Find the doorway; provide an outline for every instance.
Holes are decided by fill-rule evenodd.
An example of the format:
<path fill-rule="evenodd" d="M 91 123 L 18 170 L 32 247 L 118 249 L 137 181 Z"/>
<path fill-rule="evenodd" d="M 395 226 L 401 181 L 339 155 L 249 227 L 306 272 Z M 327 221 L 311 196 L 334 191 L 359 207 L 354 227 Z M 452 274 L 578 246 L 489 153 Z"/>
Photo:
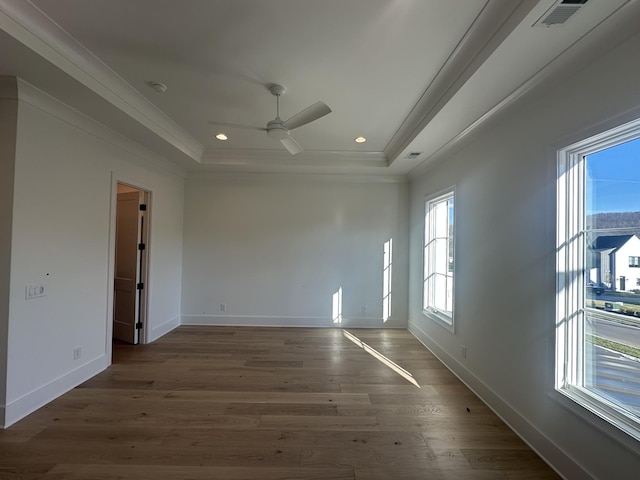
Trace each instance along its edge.
<path fill-rule="evenodd" d="M 117 191 L 115 237 L 115 245 L 113 307 L 113 339 L 135 345 L 144 340 L 142 332 L 146 324 L 147 300 L 147 290 L 148 224 L 148 211 L 149 192 L 137 188 L 123 183 L 117 183 Z"/>

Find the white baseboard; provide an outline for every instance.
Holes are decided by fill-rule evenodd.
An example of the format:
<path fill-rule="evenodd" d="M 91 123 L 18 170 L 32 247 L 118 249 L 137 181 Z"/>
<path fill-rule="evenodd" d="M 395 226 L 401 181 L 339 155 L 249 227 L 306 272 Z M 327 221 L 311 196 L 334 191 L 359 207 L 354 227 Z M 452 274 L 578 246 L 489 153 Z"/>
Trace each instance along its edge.
<path fill-rule="evenodd" d="M 411 321 L 407 329 L 447 368 L 471 390 L 559 475 L 565 479 L 589 479 L 596 480 L 589 473 L 570 456 L 556 445 L 525 418 L 507 402 L 444 350 L 438 346 L 424 330 Z"/>
<path fill-rule="evenodd" d="M 340 323 L 334 323 L 333 319 L 329 317 L 309 317 L 297 316 L 293 317 L 271 316 L 195 315 L 183 315 L 181 318 L 181 325 L 239 326 L 305 327 L 328 328 L 406 328 L 406 321 L 391 318 L 385 323 L 381 319 L 371 318 L 343 318 Z"/>
<path fill-rule="evenodd" d="M 106 369 L 109 365 L 109 360 L 105 354 L 99 357 L 58 378 L 15 400 L 0 408 L 0 411 L 4 420 L 2 428 L 7 428 L 28 415 L 38 409 Z"/>
<path fill-rule="evenodd" d="M 177 316 L 172 319 L 160 325 L 154 327 L 150 329 L 148 334 L 146 338 L 146 343 L 150 343 L 156 340 L 179 326 L 181 322 L 180 316 Z"/>

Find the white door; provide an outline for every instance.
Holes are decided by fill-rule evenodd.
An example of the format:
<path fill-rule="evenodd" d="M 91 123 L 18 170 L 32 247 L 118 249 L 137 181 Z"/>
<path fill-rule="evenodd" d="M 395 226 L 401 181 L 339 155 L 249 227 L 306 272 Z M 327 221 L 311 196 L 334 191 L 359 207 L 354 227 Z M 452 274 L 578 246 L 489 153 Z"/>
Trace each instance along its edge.
<path fill-rule="evenodd" d="M 141 255 L 142 251 L 139 247 L 143 242 L 143 213 L 140 208 L 144 194 L 140 191 L 117 194 L 115 269 L 113 338 L 134 344 L 139 344 L 140 321 L 141 281 Z"/>

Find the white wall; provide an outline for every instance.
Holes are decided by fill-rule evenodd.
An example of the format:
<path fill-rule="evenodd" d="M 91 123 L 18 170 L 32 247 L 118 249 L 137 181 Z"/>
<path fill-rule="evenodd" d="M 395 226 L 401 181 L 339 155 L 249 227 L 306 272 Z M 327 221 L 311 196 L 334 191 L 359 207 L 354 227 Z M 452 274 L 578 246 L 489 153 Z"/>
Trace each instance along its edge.
<path fill-rule="evenodd" d="M 6 426 L 106 367 L 110 363 L 113 237 L 112 212 L 114 205 L 115 181 L 121 180 L 152 191 L 149 291 L 150 307 L 147 337 L 150 341 L 179 324 L 181 287 L 182 223 L 184 178 L 150 154 L 99 125 L 54 101 L 24 83 L 19 83 L 17 147 L 15 165 L 6 395 Z M 26 284 L 45 284 L 47 297 L 25 300 Z M 82 348 L 81 359 L 73 361 L 73 349 Z"/>
<path fill-rule="evenodd" d="M 16 78 L 0 77 L 0 424 L 4 416 L 3 408 L 6 397 L 6 383 L 7 347 L 9 312 L 10 282 L 11 247 L 14 176 L 18 95 Z"/>
<path fill-rule="evenodd" d="M 616 116 L 640 105 L 640 64 L 637 60 L 640 42 L 638 36 L 616 49 L 564 83 L 536 92 L 524 103 L 514 106 L 493 126 L 482 131 L 473 141 L 420 177 L 413 179 L 411 186 L 410 289 L 409 328 L 567 478 L 636 479 L 640 470 L 640 451 L 637 442 L 619 433 L 605 422 L 581 409 L 571 410 L 572 405 L 553 390 L 555 295 L 555 152 L 558 146 L 630 119 L 628 114 L 611 121 Z M 423 209 L 425 196 L 452 185 L 457 187 L 456 273 L 455 334 L 426 319 L 421 312 Z M 467 346 L 468 358 L 462 358 L 461 345 Z"/>
<path fill-rule="evenodd" d="M 406 326 L 408 264 L 408 184 L 395 181 L 362 182 L 357 179 L 338 179 L 333 177 L 245 175 L 241 176 L 208 176 L 187 178 L 185 198 L 184 249 L 182 313 L 184 323 L 212 324 L 333 326 L 332 297 L 341 286 L 343 293 L 343 326 Z M 391 238 L 394 246 L 392 317 L 385 325 L 382 321 L 383 244 Z M 220 304 L 226 304 L 226 311 L 221 311 Z"/>

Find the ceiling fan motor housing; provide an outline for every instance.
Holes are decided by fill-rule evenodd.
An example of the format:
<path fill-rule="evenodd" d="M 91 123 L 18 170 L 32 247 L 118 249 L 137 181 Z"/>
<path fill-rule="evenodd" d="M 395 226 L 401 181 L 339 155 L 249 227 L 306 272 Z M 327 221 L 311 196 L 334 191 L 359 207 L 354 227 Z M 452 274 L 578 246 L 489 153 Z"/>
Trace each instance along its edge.
<path fill-rule="evenodd" d="M 283 126 L 283 122 L 278 118 L 277 118 L 267 123 L 267 135 L 271 138 L 279 140 L 285 139 L 290 137 L 289 130 Z"/>
<path fill-rule="evenodd" d="M 283 96 L 286 91 L 285 87 L 281 85 L 277 84 L 272 84 L 269 88 L 270 92 L 275 96 Z"/>

